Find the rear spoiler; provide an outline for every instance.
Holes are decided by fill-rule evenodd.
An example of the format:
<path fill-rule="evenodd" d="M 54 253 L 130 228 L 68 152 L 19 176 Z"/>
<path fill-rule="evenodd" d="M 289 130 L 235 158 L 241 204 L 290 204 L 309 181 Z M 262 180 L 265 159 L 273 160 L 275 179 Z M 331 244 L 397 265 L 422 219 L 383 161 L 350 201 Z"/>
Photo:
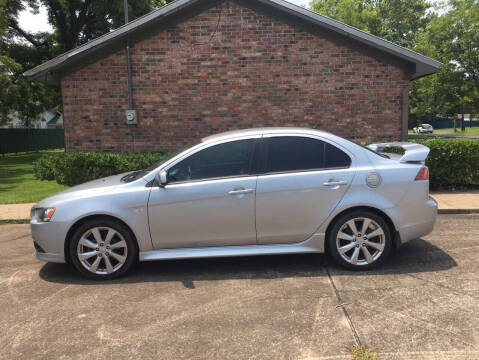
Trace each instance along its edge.
<path fill-rule="evenodd" d="M 405 151 L 404 155 L 398 161 L 403 163 L 412 162 L 419 162 L 424 163 L 430 151 L 428 147 L 420 144 L 405 142 L 392 142 L 388 143 L 371 144 L 367 146 L 370 149 L 377 152 L 383 152 L 384 148 L 397 147 L 402 147 Z"/>

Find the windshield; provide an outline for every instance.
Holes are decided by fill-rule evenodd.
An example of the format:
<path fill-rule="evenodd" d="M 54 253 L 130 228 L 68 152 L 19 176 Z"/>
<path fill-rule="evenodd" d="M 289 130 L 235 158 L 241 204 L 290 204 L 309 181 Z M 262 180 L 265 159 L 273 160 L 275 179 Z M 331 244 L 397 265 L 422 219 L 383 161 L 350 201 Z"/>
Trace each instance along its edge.
<path fill-rule="evenodd" d="M 146 174 L 159 167 L 179 154 L 192 146 L 189 146 L 182 148 L 179 150 L 169 154 L 167 156 L 160 160 L 154 163 L 148 167 L 144 169 L 138 170 L 128 174 L 121 178 L 122 183 L 123 182 L 131 182 L 136 180 L 146 175 Z"/>
<path fill-rule="evenodd" d="M 428 124 L 422 124 L 422 127 L 428 129 L 432 128 L 432 126 Z"/>

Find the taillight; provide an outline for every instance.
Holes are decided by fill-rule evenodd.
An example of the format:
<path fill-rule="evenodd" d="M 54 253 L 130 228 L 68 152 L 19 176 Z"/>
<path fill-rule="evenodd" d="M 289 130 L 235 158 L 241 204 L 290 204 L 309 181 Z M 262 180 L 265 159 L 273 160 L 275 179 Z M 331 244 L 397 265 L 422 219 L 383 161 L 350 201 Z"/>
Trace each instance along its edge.
<path fill-rule="evenodd" d="M 415 179 L 416 180 L 428 180 L 429 178 L 429 172 L 428 167 L 424 166 L 419 171 Z"/>

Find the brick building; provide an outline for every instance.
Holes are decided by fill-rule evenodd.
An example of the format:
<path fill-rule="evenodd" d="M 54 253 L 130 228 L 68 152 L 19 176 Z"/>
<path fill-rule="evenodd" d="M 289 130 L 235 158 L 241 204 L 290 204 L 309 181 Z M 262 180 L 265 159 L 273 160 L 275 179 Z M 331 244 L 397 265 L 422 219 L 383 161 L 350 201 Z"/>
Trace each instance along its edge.
<path fill-rule="evenodd" d="M 264 126 L 296 126 L 320 128 L 355 140 L 378 139 L 399 139 L 407 134 L 408 91 L 410 80 L 439 71 L 439 62 L 323 16 L 311 12 L 281 0 L 178 0 L 116 30 L 47 62 L 25 73 L 28 78 L 61 83 L 67 151 L 137 151 L 174 150 L 207 135 L 233 129 Z M 126 124 L 125 111 L 129 109 L 129 93 L 139 122 L 133 125 Z M 128 86 L 126 45 L 128 40 L 131 50 L 131 93 Z"/>

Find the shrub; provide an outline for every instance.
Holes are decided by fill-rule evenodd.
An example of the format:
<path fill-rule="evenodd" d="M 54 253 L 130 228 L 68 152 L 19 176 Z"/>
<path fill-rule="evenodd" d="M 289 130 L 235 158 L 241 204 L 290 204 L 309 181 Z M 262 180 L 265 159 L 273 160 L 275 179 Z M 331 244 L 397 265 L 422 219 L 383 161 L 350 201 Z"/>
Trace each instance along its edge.
<path fill-rule="evenodd" d="M 99 178 L 121 173 L 145 168 L 165 157 L 166 153 L 125 153 L 121 154 L 107 153 L 57 153 L 42 156 L 34 164 L 34 171 L 37 178 L 43 180 L 56 180 L 59 184 L 74 185 Z M 428 139 L 411 139 L 410 141 L 422 144 L 430 148 L 430 153 L 426 161 L 430 171 L 430 181 L 432 189 L 445 188 L 453 188 L 462 186 L 479 185 L 479 141 L 467 139 L 426 138 Z M 395 153 L 399 149 L 392 149 Z"/>
<path fill-rule="evenodd" d="M 55 180 L 60 184 L 72 186 L 92 180 L 121 173 L 143 169 L 166 157 L 166 153 L 124 153 L 120 154 L 112 153 L 59 153 L 53 154 L 45 155 L 37 160 L 34 164 L 34 171 L 35 177 L 41 180 Z"/>
<path fill-rule="evenodd" d="M 479 185 L 479 141 L 470 139 L 418 137 L 409 138 L 409 142 L 422 144 L 430 148 L 430 152 L 425 164 L 429 167 L 430 173 L 430 185 L 432 189 L 451 189 L 464 186 Z M 384 149 L 385 152 L 403 153 L 402 149 L 394 147 Z"/>
<path fill-rule="evenodd" d="M 59 161 L 61 156 L 64 156 L 64 153 L 56 153 L 52 154 L 44 155 L 37 159 L 33 164 L 34 174 L 37 179 L 44 180 L 55 180 L 55 170 Z"/>
<path fill-rule="evenodd" d="M 470 139 L 456 139 L 430 138 L 428 139 L 418 139 L 411 141 L 422 144 L 430 148 L 430 153 L 426 161 L 426 165 L 430 168 L 430 176 L 431 188 L 454 188 L 458 186 L 479 185 L 479 141 Z"/>

